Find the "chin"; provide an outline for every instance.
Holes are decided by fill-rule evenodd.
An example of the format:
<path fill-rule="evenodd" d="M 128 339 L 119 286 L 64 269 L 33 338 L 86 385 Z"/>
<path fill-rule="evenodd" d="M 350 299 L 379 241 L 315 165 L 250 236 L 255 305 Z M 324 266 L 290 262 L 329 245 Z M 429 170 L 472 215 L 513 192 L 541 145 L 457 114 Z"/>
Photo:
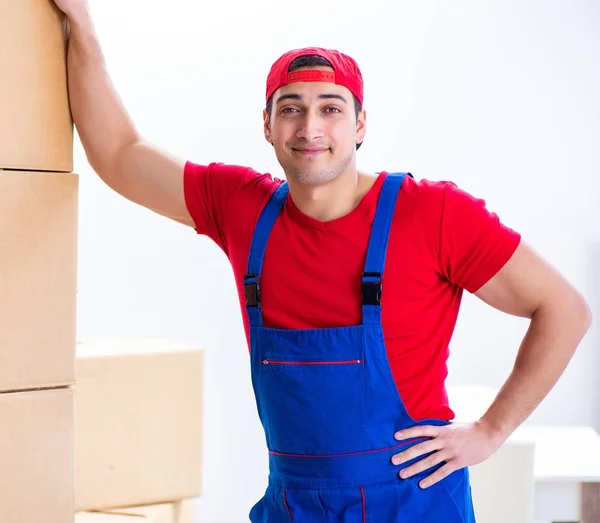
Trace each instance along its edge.
<path fill-rule="evenodd" d="M 295 166 L 291 168 L 285 169 L 286 177 L 291 179 L 300 184 L 313 185 L 320 185 L 328 183 L 337 178 L 342 172 L 333 167 L 309 167 L 305 168 L 303 167 Z"/>
<path fill-rule="evenodd" d="M 297 157 L 294 153 L 290 155 L 286 154 L 277 155 L 279 162 L 283 169 L 287 178 L 299 184 L 312 185 L 322 185 L 330 182 L 336 179 L 344 173 L 347 169 L 352 160 L 352 153 L 345 158 L 334 157 L 331 148 L 327 154 L 312 158 Z"/>

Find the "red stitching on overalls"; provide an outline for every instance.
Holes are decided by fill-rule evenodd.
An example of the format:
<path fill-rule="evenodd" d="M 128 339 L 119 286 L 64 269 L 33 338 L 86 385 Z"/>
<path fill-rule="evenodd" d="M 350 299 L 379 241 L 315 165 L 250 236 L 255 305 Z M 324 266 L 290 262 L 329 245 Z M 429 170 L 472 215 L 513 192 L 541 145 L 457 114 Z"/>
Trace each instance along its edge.
<path fill-rule="evenodd" d="M 363 523 L 366 523 L 366 505 L 364 491 L 362 484 L 360 487 L 362 499 L 362 503 L 363 519 Z"/>
<path fill-rule="evenodd" d="M 287 503 L 286 494 L 286 490 L 284 490 L 283 493 L 283 501 L 289 515 L 291 519 L 292 523 L 294 522 L 294 519 L 289 507 Z"/>
<path fill-rule="evenodd" d="M 360 451 L 342 454 L 329 454 L 317 455 L 299 454 L 283 453 L 275 451 L 269 451 L 269 454 L 288 457 L 316 458 L 325 458 L 338 457 L 363 454 L 376 452 L 380 452 L 394 449 L 413 442 L 422 441 L 428 439 L 427 437 L 422 437 L 418 438 L 414 438 L 409 440 L 405 440 L 401 443 L 397 445 L 385 448 L 367 450 L 365 451 Z"/>
<path fill-rule="evenodd" d="M 273 364 L 278 365 L 338 365 L 357 364 L 362 363 L 365 361 L 360 359 L 356 360 L 328 361 L 296 361 L 274 360 L 270 360 L 264 359 L 261 363 L 265 365 L 269 365 Z"/>

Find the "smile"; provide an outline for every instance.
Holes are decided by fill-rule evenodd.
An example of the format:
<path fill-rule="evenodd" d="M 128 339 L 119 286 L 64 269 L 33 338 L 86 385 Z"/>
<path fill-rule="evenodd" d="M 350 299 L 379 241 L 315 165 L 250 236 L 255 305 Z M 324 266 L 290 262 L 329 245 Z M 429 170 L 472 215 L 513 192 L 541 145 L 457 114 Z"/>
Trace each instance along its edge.
<path fill-rule="evenodd" d="M 294 152 L 305 155 L 310 156 L 315 156 L 326 152 L 330 149 L 326 148 L 306 149 L 300 149 L 292 148 Z"/>

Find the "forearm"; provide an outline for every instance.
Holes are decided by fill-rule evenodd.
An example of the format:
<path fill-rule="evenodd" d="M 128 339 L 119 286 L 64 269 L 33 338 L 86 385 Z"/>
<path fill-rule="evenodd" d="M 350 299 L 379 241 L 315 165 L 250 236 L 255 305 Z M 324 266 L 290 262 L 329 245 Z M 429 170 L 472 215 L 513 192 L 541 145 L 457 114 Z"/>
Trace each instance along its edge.
<path fill-rule="evenodd" d="M 136 130 L 109 77 L 100 45 L 89 13 L 85 11 L 69 18 L 71 30 L 68 51 L 68 75 L 70 103 L 74 121 L 89 162 L 96 172 L 110 185 L 110 177 L 115 175 L 113 164 L 122 148 L 138 140 Z"/>
<path fill-rule="evenodd" d="M 520 425 L 525 421 L 554 386 L 562 374 L 589 326 L 591 321 L 588 306 L 578 294 L 573 293 L 569 298 L 559 304 L 555 303 L 540 307 L 533 315 L 527 332 L 520 347 L 513 370 L 495 400 L 481 420 L 492 432 L 497 437 L 503 441 Z"/>

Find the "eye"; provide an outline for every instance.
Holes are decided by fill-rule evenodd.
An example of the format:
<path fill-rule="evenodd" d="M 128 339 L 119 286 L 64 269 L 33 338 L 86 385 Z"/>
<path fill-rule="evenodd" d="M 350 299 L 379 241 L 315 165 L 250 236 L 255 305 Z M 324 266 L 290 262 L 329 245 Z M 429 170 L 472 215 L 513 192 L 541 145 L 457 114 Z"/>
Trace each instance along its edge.
<path fill-rule="evenodd" d="M 295 111 L 297 111 L 297 109 L 293 107 L 285 107 L 280 111 L 282 115 L 283 114 L 291 114 Z"/>
<path fill-rule="evenodd" d="M 341 113 L 341 111 L 338 107 L 334 107 L 330 106 L 331 107 L 327 107 L 323 110 L 325 110 L 325 112 L 336 114 L 334 113 Z"/>

